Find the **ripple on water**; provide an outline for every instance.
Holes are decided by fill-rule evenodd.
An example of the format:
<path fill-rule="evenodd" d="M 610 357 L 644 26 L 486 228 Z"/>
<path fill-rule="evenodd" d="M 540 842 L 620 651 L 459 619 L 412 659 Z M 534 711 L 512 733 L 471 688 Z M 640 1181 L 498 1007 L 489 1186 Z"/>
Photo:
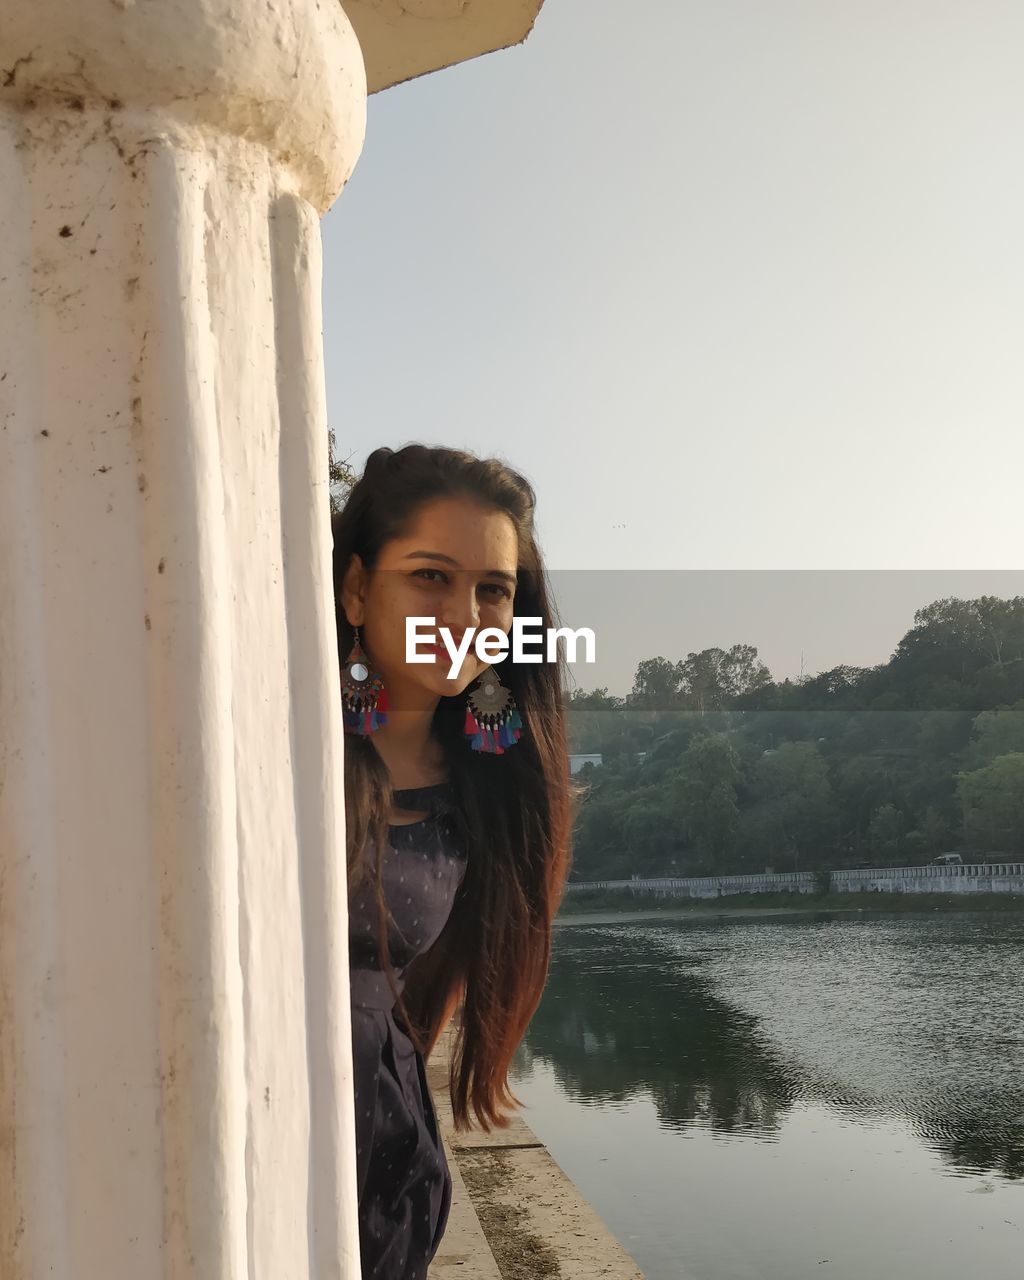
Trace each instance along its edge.
<path fill-rule="evenodd" d="M 683 929 L 659 930 L 660 939 L 692 974 L 696 962 L 717 996 L 757 1020 L 759 1038 L 781 1060 L 795 1097 L 821 1101 L 844 1113 L 907 1118 L 923 1140 L 964 1170 L 993 1169 L 1009 1177 L 1024 1177 L 1024 984 L 1021 980 L 1024 922 L 1014 919 L 947 916 L 832 920 L 811 924 L 784 920 L 721 925 L 711 938 Z"/>

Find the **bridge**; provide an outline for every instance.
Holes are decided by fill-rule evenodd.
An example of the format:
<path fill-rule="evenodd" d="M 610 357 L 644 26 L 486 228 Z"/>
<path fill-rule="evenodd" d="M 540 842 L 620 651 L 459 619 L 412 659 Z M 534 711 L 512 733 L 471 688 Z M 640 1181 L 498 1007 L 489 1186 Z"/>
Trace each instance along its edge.
<path fill-rule="evenodd" d="M 829 889 L 833 892 L 865 892 L 961 894 L 991 893 L 1024 894 L 1024 861 L 989 864 L 934 865 L 829 871 Z M 703 877 L 657 877 L 620 880 L 572 881 L 566 887 L 567 894 L 589 891 L 627 891 L 637 896 L 674 897 L 709 899 L 731 895 L 757 893 L 783 893 L 814 894 L 823 891 L 823 873 L 806 871 Z"/>

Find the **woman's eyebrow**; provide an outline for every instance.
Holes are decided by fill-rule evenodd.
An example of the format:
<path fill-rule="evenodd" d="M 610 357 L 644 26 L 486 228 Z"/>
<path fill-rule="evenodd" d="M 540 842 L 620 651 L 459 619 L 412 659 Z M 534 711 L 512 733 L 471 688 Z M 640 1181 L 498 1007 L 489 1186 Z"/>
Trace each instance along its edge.
<path fill-rule="evenodd" d="M 408 553 L 404 558 L 427 558 L 437 560 L 457 568 L 461 567 L 458 561 L 444 554 L 425 550 L 419 550 Z"/>

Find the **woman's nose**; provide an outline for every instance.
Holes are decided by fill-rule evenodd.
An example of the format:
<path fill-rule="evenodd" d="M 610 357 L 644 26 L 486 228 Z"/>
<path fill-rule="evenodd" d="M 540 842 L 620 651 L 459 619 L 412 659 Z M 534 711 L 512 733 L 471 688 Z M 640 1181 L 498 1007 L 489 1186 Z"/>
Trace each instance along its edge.
<path fill-rule="evenodd" d="M 476 629 L 479 625 L 479 604 L 475 582 L 468 581 L 464 582 L 455 581 L 446 593 L 439 625 L 447 627 L 458 641 L 463 632 L 471 628 Z"/>

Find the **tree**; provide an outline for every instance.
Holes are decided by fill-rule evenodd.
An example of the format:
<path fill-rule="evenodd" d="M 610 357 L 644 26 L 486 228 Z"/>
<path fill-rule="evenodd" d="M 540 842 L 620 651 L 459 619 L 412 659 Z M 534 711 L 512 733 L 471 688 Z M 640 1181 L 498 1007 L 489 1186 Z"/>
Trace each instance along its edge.
<path fill-rule="evenodd" d="M 1024 751 L 1024 702 L 1011 707 L 1002 707 L 981 712 L 974 719 L 971 741 L 965 754 L 965 762 L 968 769 L 980 768 L 1002 755 Z"/>
<path fill-rule="evenodd" d="M 965 838 L 970 849 L 985 853 L 1008 853 L 1015 857 L 1024 853 L 1024 752 L 1012 752 L 996 758 L 983 768 L 958 774 L 957 796 L 962 806 Z"/>
<path fill-rule="evenodd" d="M 955 708 L 977 702 L 979 684 L 1011 694 L 1024 678 L 1024 596 L 1006 600 L 985 596 L 970 601 L 950 597 L 935 601 L 915 612 L 914 625 L 898 644 L 887 674 L 891 688 L 901 693 L 906 705 Z M 936 697 L 941 687 L 941 701 Z"/>
<path fill-rule="evenodd" d="M 928 807 L 920 825 L 920 829 L 924 837 L 926 850 L 933 852 L 947 851 L 955 838 L 955 834 L 952 824 L 940 811 L 933 807 Z"/>
<path fill-rule="evenodd" d="M 772 851 L 792 860 L 794 870 L 799 870 L 801 860 L 820 854 L 822 849 L 834 844 L 835 807 L 826 763 L 814 744 L 786 743 L 762 756 L 755 770 L 754 791 L 758 802 L 756 818 L 762 830 L 772 833 Z"/>
<path fill-rule="evenodd" d="M 569 694 L 567 700 L 571 709 L 619 710 L 623 705 L 623 699 L 615 695 L 610 695 L 606 686 L 594 690 L 586 691 L 579 689 L 573 689 Z"/>
<path fill-rule="evenodd" d="M 720 648 L 709 648 L 697 653 L 691 652 L 684 661 L 676 665 L 680 689 L 691 706 L 702 714 L 709 709 L 721 709 L 737 697 L 754 694 L 771 683 L 769 668 L 757 659 L 757 650 L 754 646 L 737 644 L 725 652 Z"/>
<path fill-rule="evenodd" d="M 905 826 L 904 815 L 893 803 L 887 803 L 877 808 L 871 818 L 868 829 L 868 844 L 874 856 L 882 862 L 893 863 L 897 858 Z"/>
<path fill-rule="evenodd" d="M 625 797 L 618 791 L 602 787 L 586 797 L 579 814 L 574 835 L 573 876 L 578 879 L 620 878 L 624 873 L 626 844 L 624 835 Z"/>
<path fill-rule="evenodd" d="M 844 828 L 850 836 L 854 849 L 858 848 L 862 840 L 866 840 L 871 817 L 879 807 L 892 799 L 893 789 L 890 771 L 891 764 L 882 756 L 869 751 L 846 756 L 838 765 L 835 772 L 835 790 L 844 818 Z"/>
<path fill-rule="evenodd" d="M 692 851 L 717 871 L 752 864 L 837 866 L 849 859 L 916 859 L 963 845 L 962 813 L 976 846 L 1006 849 L 1015 829 L 1012 757 L 1024 754 L 1024 597 L 938 600 L 920 610 L 889 662 L 869 667 L 838 666 L 807 679 L 772 682 L 753 645 L 706 649 L 676 661 L 661 655 L 639 663 L 631 693 L 621 701 L 602 689 L 567 697 L 573 751 L 602 751 L 604 765 L 592 779 L 605 798 L 591 811 L 584 849 L 599 850 L 602 862 L 626 875 L 631 848 L 651 859 L 664 856 L 667 811 Z M 736 756 L 727 769 L 715 745 L 725 742 Z"/>
<path fill-rule="evenodd" d="M 624 819 L 623 832 L 626 843 L 627 861 L 629 868 L 643 874 L 659 874 L 667 870 L 667 863 L 680 844 L 679 824 L 659 789 L 645 788 L 632 794 Z"/>
<path fill-rule="evenodd" d="M 659 657 L 639 661 L 629 701 L 631 706 L 653 709 L 662 709 L 681 705 L 680 686 L 681 682 L 680 665 Z"/>
<path fill-rule="evenodd" d="M 1001 668 L 1011 663 L 1024 662 L 1024 596 L 1007 600 L 991 596 L 983 596 L 971 603 L 976 622 L 976 642 L 980 650 L 994 666 Z"/>
<path fill-rule="evenodd" d="M 930 710 L 923 713 L 917 722 L 916 745 L 925 758 L 947 763 L 951 758 L 962 750 L 971 731 L 971 718 L 969 714 L 953 710 Z"/>
<path fill-rule="evenodd" d="M 567 714 L 570 751 L 583 754 L 601 753 L 604 765 L 620 760 L 632 761 L 637 751 L 647 748 L 653 730 L 648 721 L 652 713 L 627 709 L 624 698 L 609 694 L 607 688 L 599 688 L 591 691 L 573 689 L 565 699 Z"/>
<path fill-rule="evenodd" d="M 740 779 L 740 758 L 726 737 L 719 734 L 705 734 L 692 739 L 670 781 L 685 828 L 695 848 L 713 864 L 717 864 L 733 849 L 739 821 L 739 811 L 736 804 L 737 786 Z"/>
<path fill-rule="evenodd" d="M 355 483 L 356 476 L 347 459 L 343 460 L 339 459 L 336 452 L 337 446 L 334 431 L 329 429 L 329 484 L 330 502 L 332 515 L 340 511 L 349 492 Z"/>
<path fill-rule="evenodd" d="M 864 705 L 863 686 L 865 669 L 846 665 L 842 665 L 806 678 L 799 687 L 806 706 L 827 706 L 836 710 L 842 709 L 846 710 L 859 709 Z"/>

